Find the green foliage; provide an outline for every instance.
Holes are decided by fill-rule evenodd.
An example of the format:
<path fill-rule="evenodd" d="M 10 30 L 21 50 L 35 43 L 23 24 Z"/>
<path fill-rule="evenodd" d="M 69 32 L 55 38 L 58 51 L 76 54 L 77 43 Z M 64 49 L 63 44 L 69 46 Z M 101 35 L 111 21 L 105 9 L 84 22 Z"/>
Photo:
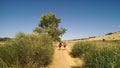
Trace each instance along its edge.
<path fill-rule="evenodd" d="M 9 47 L 8 45 L 2 46 L 0 48 L 0 68 L 2 68 L 4 65 L 5 67 L 15 64 L 16 57 L 15 52 L 15 48 L 14 50 L 13 45 L 12 47 L 10 43 Z"/>
<path fill-rule="evenodd" d="M 12 38 L 5 37 L 4 38 L 0 38 L 0 41 L 6 41 L 11 39 Z"/>
<path fill-rule="evenodd" d="M 94 49 L 94 46 L 90 46 L 92 45 L 88 43 L 90 42 L 79 42 L 75 43 L 72 49 L 72 53 L 73 57 L 81 57 L 87 52 L 90 50 Z"/>
<path fill-rule="evenodd" d="M 52 45 L 52 41 L 50 39 L 47 35 L 41 35 L 37 36 L 39 35 L 30 34 L 18 33 L 16 36 L 16 38 L 8 43 L 0 47 L 0 68 L 5 68 L 9 67 L 14 68 L 38 68 L 43 66 L 47 66 L 52 60 L 53 55 L 54 51 L 54 49 Z"/>
<path fill-rule="evenodd" d="M 48 34 L 51 38 L 53 41 L 60 41 L 60 36 L 62 36 L 66 31 L 66 29 L 64 28 L 60 28 L 58 27 L 60 22 L 62 21 L 58 18 L 56 16 L 54 13 L 47 13 L 49 14 L 45 14 L 41 17 L 40 22 L 37 27 L 33 30 L 35 33 L 42 34 Z"/>
<path fill-rule="evenodd" d="M 41 17 L 40 24 L 37 26 L 40 26 L 42 28 L 50 28 L 48 27 L 52 24 L 53 26 L 53 24 L 57 27 L 58 27 L 58 23 L 59 24 L 61 20 L 59 18 L 58 19 L 54 13 L 47 13 L 49 14 L 45 14 Z"/>
<path fill-rule="evenodd" d="M 119 62 L 120 64 L 120 45 L 119 47 L 120 41 L 108 41 L 104 42 L 98 41 L 92 41 L 90 42 L 79 42 L 74 45 L 72 49 L 72 55 L 74 55 L 76 57 L 83 57 L 85 62 L 85 66 L 86 64 L 85 68 L 118 68 L 120 67 Z"/>
<path fill-rule="evenodd" d="M 108 33 L 105 35 L 112 35 L 114 33 Z"/>

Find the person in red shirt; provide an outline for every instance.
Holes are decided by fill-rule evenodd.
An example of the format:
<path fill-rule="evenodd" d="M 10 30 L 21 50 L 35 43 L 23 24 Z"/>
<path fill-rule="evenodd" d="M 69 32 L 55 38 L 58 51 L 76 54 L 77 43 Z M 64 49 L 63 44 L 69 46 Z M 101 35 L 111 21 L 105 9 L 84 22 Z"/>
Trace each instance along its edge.
<path fill-rule="evenodd" d="M 58 46 L 60 49 L 62 45 L 61 41 Z"/>

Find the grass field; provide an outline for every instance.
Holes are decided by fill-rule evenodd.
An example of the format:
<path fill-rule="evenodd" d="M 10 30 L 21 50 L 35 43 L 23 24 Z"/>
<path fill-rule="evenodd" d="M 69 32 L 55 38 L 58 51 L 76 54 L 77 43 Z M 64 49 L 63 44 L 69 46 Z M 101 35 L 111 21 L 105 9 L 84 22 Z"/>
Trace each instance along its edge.
<path fill-rule="evenodd" d="M 120 66 L 120 41 L 118 40 L 116 41 L 104 41 L 106 42 L 100 41 L 89 41 L 79 42 L 75 43 L 72 49 L 72 54 L 74 57 L 78 57 L 83 58 L 85 63 L 84 67 L 87 68 L 119 68 Z"/>
<path fill-rule="evenodd" d="M 116 33 L 109 35 L 103 36 L 107 39 L 104 41 L 100 40 L 104 37 L 98 37 L 85 40 L 69 41 L 67 41 L 67 45 L 66 49 L 62 49 L 60 50 L 57 48 L 58 42 L 55 42 L 51 41 L 49 37 L 44 35 L 36 36 L 38 35 L 30 34 L 25 34 L 21 33 L 17 35 L 16 34 L 16 38 L 6 42 L 0 42 L 0 68 L 41 68 L 41 67 L 43 68 L 50 65 L 50 68 L 87 68 L 119 68 L 120 66 L 120 47 L 119 32 L 116 32 Z M 71 54 L 72 56 L 72 57 L 70 56 Z M 113 38 L 114 36 L 114 40 Z M 55 51 L 55 53 L 53 52 Z M 116 39 L 118 40 L 115 40 Z M 55 50 L 54 49 L 55 47 Z"/>
<path fill-rule="evenodd" d="M 109 32 L 108 34 L 101 36 L 96 36 L 98 37 L 87 39 L 90 40 L 102 40 L 104 38 L 107 40 L 120 40 L 120 32 L 114 32 L 110 34 Z"/>
<path fill-rule="evenodd" d="M 49 41 L 51 40 L 47 37 L 49 36 L 43 35 L 39 35 L 41 36 L 30 34 L 18 34 L 15 39 L 12 40 L 4 44 L 2 43 L 0 47 L 0 68 L 36 68 L 45 67 L 50 63 L 51 63 L 54 52 L 54 47 L 52 45 L 52 41 Z"/>
<path fill-rule="evenodd" d="M 0 45 L 2 45 L 6 43 L 7 42 L 0 42 Z"/>

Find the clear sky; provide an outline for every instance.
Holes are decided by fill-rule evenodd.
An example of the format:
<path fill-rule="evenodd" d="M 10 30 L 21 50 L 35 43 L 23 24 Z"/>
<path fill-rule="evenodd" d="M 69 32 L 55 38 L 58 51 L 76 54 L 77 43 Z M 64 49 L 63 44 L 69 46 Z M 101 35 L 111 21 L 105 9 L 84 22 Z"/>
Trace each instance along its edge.
<path fill-rule="evenodd" d="M 75 39 L 87 37 L 92 36 L 97 36 L 105 34 L 109 32 L 111 32 L 120 31 L 120 0 L 0 0 L 0 37 L 15 37 L 16 33 L 19 32 L 32 33 L 33 30 L 38 24 L 42 15 L 50 12 L 54 12 L 55 13 L 57 17 L 61 18 L 61 22 L 60 27 L 64 27 L 68 30 L 67 31 L 62 38 L 63 39 Z"/>

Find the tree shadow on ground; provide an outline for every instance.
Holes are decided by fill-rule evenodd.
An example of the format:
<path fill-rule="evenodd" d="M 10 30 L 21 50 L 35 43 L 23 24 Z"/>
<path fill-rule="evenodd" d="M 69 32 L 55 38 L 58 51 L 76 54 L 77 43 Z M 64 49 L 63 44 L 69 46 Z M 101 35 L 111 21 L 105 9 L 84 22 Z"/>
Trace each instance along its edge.
<path fill-rule="evenodd" d="M 80 66 L 73 66 L 70 68 L 83 68 Z"/>

